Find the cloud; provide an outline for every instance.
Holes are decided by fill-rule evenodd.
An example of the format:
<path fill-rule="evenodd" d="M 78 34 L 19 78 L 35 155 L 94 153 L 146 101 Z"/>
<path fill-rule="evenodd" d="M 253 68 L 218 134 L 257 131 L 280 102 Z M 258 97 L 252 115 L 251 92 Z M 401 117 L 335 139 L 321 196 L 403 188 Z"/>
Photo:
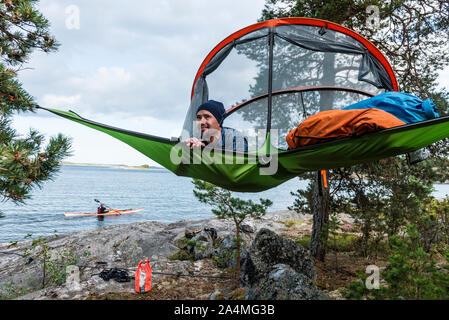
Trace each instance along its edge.
<path fill-rule="evenodd" d="M 50 29 L 60 44 L 58 51 L 48 54 L 36 51 L 31 57 L 26 69 L 18 75 L 23 86 L 42 106 L 74 111 L 82 116 L 96 121 L 130 130 L 166 137 L 179 136 L 190 99 L 190 94 L 195 74 L 202 61 L 216 44 L 235 31 L 256 22 L 266 0 L 230 0 L 226 1 L 196 0 L 180 0 L 160 1 L 136 0 L 131 3 L 106 0 L 41 0 L 37 3 L 39 9 L 51 24 Z M 14 126 L 25 133 L 30 126 L 50 136 L 59 132 L 73 137 L 75 154 L 68 160 L 83 162 L 99 162 L 130 163 L 141 162 L 143 156 L 123 143 L 104 134 L 43 111 L 30 115 L 20 115 L 14 118 Z M 226 81 L 220 89 L 238 88 L 236 81 Z M 98 155 L 114 153 L 114 157 L 103 159 Z M 75 24 L 79 22 L 79 28 L 70 28 Z"/>
<path fill-rule="evenodd" d="M 167 1 L 136 1 L 131 5 L 103 0 L 90 1 L 42 0 L 39 3 L 41 10 L 51 23 L 51 30 L 61 44 L 58 52 L 48 55 L 40 53 L 34 54 L 29 65 L 33 70 L 25 72 L 20 76 L 26 87 L 40 102 L 44 96 L 80 96 L 79 105 L 72 107 L 83 112 L 103 113 L 124 112 L 136 116 L 150 116 L 162 119 L 167 117 L 182 124 L 190 99 L 190 92 L 197 69 L 207 54 L 218 42 L 231 33 L 249 24 L 256 22 L 263 6 L 264 0 L 237 1 L 231 0 L 227 2 L 198 0 L 184 1 L 177 0 Z M 67 27 L 71 11 L 67 9 L 75 6 L 79 8 L 79 29 L 71 29 Z M 238 86 L 235 80 L 223 83 L 220 89 L 225 90 L 229 85 L 231 91 Z"/>
<path fill-rule="evenodd" d="M 51 30 L 61 45 L 57 51 L 49 54 L 35 51 L 26 67 L 31 69 L 21 71 L 19 78 L 25 88 L 41 105 L 65 110 L 70 109 L 89 119 L 127 129 L 167 137 L 179 135 L 190 100 L 190 94 L 195 74 L 202 61 L 215 45 L 232 33 L 258 21 L 266 0 L 137 0 L 130 2 L 103 0 L 40 0 L 37 4 L 44 15 L 51 23 Z M 121 163 L 133 163 L 142 159 L 140 153 L 104 134 L 45 112 L 38 112 L 32 115 L 21 115 L 14 118 L 15 126 L 25 131 L 31 126 L 44 133 L 53 134 L 60 132 L 73 136 L 75 153 L 72 159 L 84 162 L 96 162 L 102 159 L 96 155 L 113 153 Z M 241 65 L 210 76 L 211 96 L 232 103 L 244 96 L 246 90 L 239 82 L 251 83 L 257 70 L 251 64 Z M 449 89 L 449 67 L 440 75 L 441 85 Z M 70 28 L 70 22 L 78 21 L 71 15 L 79 13 L 79 28 Z M 78 7 L 78 11 L 66 10 L 72 6 Z"/>
<path fill-rule="evenodd" d="M 69 106 L 78 104 L 81 98 L 81 95 L 79 94 L 71 96 L 65 96 L 49 94 L 45 94 L 42 98 L 40 104 L 43 106 L 55 108 L 59 107 L 62 105 L 67 105 Z"/>
<path fill-rule="evenodd" d="M 69 79 L 69 84 L 73 86 L 85 87 L 89 90 L 98 92 L 99 94 L 103 94 L 108 93 L 112 91 L 121 90 L 125 85 L 125 87 L 129 85 L 131 81 L 131 74 L 122 68 L 118 67 L 99 67 L 93 74 L 88 77 L 73 77 Z"/>

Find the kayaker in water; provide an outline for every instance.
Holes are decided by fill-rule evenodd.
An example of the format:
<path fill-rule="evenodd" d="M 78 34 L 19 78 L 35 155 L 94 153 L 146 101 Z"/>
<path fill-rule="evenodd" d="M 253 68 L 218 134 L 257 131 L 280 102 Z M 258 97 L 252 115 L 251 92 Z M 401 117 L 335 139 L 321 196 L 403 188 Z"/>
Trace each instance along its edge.
<path fill-rule="evenodd" d="M 99 214 L 103 213 L 107 213 L 109 210 L 105 207 L 103 203 L 99 206 L 101 207 L 98 207 L 98 212 Z"/>

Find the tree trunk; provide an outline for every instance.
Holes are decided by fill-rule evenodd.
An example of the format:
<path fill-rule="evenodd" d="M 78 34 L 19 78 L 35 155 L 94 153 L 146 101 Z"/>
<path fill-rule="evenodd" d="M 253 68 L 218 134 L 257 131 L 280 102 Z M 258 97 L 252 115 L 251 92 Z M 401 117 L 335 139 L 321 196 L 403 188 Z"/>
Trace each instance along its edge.
<path fill-rule="evenodd" d="M 329 209 L 329 188 L 324 188 L 321 172 L 317 171 L 313 192 L 313 226 L 311 240 L 309 247 L 312 256 L 321 261 L 324 261 L 327 247 L 328 231 Z"/>
<path fill-rule="evenodd" d="M 240 288 L 240 276 L 241 278 L 240 271 L 241 268 L 240 263 L 241 265 L 240 256 L 241 245 L 240 242 L 240 226 L 236 221 L 236 229 L 237 247 L 237 256 L 236 279 L 236 288 Z"/>
<path fill-rule="evenodd" d="M 321 172 L 317 171 L 313 192 L 313 206 L 312 210 L 313 214 L 313 226 L 311 240 L 309 247 L 312 255 L 317 259 L 324 261 L 327 247 L 329 210 L 329 189 L 324 187 Z M 322 83 L 331 86 L 335 85 L 335 55 L 332 53 L 325 53 L 323 60 L 323 70 Z M 332 91 L 328 92 L 320 92 L 320 111 L 329 110 L 333 109 L 334 103 L 334 95 Z"/>

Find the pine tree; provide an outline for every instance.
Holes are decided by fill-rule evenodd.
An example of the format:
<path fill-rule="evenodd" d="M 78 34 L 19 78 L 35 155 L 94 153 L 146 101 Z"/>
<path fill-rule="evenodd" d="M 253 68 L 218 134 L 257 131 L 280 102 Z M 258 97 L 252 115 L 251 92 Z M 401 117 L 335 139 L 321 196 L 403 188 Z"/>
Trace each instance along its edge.
<path fill-rule="evenodd" d="M 267 208 L 273 204 L 269 199 L 260 199 L 260 204 L 255 203 L 251 200 L 243 200 L 232 196 L 231 192 L 207 182 L 194 178 L 193 183 L 195 187 L 193 191 L 194 195 L 199 199 L 199 201 L 213 206 L 212 212 L 220 219 L 232 219 L 235 223 L 237 251 L 236 254 L 237 265 L 236 276 L 236 286 L 240 288 L 240 262 L 241 246 L 240 227 L 244 220 L 249 217 L 258 218 L 262 217 L 266 212 Z"/>
<path fill-rule="evenodd" d="M 323 0 L 267 0 L 259 21 L 277 18 L 290 17 L 306 17 L 323 19 L 340 24 L 361 34 L 381 50 L 388 59 L 394 70 L 398 80 L 400 90 L 417 96 L 424 100 L 431 98 L 438 107 L 441 115 L 448 115 L 449 103 L 449 94 L 445 89 L 441 89 L 437 80 L 439 72 L 449 65 L 449 3 L 444 0 L 391 0 L 387 1 L 373 0 L 337 0 L 332 2 Z M 405 157 L 400 156 L 362 165 L 336 170 L 330 170 L 328 179 L 331 193 L 324 191 L 321 201 L 316 196 L 319 185 L 315 176 L 308 174 L 300 177 L 311 181 L 307 191 L 298 190 L 294 195 L 299 196 L 294 206 L 298 210 L 306 208 L 323 221 L 328 215 L 323 208 L 327 206 L 331 210 L 339 210 L 349 208 L 359 221 L 364 231 L 364 242 L 367 244 L 372 231 L 385 232 L 391 236 L 420 213 L 423 198 L 430 196 L 434 182 L 445 182 L 449 177 L 446 169 L 448 165 L 449 146 L 446 139 L 428 147 L 433 159 L 408 167 Z M 317 243 L 316 236 L 309 247 L 325 248 L 325 243 Z M 371 22 L 373 8 L 378 10 L 378 23 Z M 319 250 L 313 256 L 323 258 L 323 252 Z"/>
<path fill-rule="evenodd" d="M 260 20 L 295 16 L 317 18 L 331 21 L 342 25 L 361 34 L 379 48 L 388 59 L 394 70 L 398 79 L 400 90 L 426 99 L 431 97 L 441 110 L 445 111 L 449 104 L 449 96 L 447 91 L 439 89 L 437 80 L 439 72 L 449 65 L 449 57 L 447 53 L 449 49 L 449 3 L 444 0 L 391 0 L 387 1 L 373 0 L 337 0 L 332 2 L 323 0 L 267 0 L 261 16 Z M 378 24 L 373 21 L 374 14 L 372 8 L 377 8 L 379 16 Z"/>
<path fill-rule="evenodd" d="M 17 203 L 22 203 L 29 198 L 31 190 L 36 186 L 41 187 L 42 182 L 50 179 L 59 168 L 59 164 L 62 159 L 70 154 L 71 142 L 69 138 L 59 135 L 50 138 L 48 143 L 44 145 L 45 137 L 35 130 L 30 130 L 25 137 L 19 135 L 11 126 L 12 117 L 17 113 L 34 112 L 38 106 L 34 99 L 22 86 L 16 77 L 34 50 L 40 50 L 47 53 L 57 50 L 58 44 L 55 39 L 49 32 L 49 22 L 36 8 L 37 0 L 2 0 L 0 4 L 0 197 L 4 200 L 11 200 Z"/>

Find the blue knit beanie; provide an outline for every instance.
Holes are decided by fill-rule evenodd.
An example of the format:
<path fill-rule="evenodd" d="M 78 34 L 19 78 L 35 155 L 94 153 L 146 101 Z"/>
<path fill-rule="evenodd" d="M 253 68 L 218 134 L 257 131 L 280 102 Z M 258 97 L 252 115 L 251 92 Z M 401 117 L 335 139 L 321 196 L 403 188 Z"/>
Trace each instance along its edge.
<path fill-rule="evenodd" d="M 199 106 L 197 110 L 197 114 L 200 110 L 205 110 L 210 112 L 216 119 L 220 125 L 221 127 L 223 119 L 226 113 L 226 111 L 222 103 L 214 100 L 209 100 Z"/>

